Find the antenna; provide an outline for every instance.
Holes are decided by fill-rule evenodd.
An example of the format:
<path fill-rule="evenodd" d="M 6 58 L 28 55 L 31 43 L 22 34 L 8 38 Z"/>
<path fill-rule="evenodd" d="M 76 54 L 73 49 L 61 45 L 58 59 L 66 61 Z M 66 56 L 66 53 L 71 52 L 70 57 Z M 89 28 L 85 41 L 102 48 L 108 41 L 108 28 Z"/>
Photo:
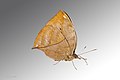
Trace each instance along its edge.
<path fill-rule="evenodd" d="M 91 50 L 90 50 L 86 52 L 84 52 L 80 54 L 78 54 L 78 58 L 79 60 L 83 59 L 86 63 L 86 65 L 88 65 L 87 60 L 87 58 L 84 58 L 80 56 L 82 55 L 96 50 L 98 49 L 93 49 Z M 83 49 L 85 49 L 87 47 L 85 46 Z"/>
<path fill-rule="evenodd" d="M 98 49 L 93 49 L 91 50 L 90 50 L 86 52 L 84 52 L 78 55 L 78 56 L 91 52 L 96 50 Z"/>

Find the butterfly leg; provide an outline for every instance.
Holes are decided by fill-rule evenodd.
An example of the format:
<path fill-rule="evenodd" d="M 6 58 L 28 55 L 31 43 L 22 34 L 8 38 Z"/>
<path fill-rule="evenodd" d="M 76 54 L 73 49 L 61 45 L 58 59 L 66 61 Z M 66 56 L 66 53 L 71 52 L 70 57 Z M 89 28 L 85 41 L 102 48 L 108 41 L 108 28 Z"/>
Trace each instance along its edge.
<path fill-rule="evenodd" d="M 77 70 L 77 69 L 73 61 L 72 62 L 72 63 L 75 69 Z"/>
<path fill-rule="evenodd" d="M 86 63 L 86 65 L 88 65 L 87 60 L 87 58 L 84 58 L 80 56 L 79 57 L 78 59 L 83 59 Z"/>
<path fill-rule="evenodd" d="M 55 65 L 57 64 L 61 61 L 57 61 L 57 62 L 52 65 Z"/>

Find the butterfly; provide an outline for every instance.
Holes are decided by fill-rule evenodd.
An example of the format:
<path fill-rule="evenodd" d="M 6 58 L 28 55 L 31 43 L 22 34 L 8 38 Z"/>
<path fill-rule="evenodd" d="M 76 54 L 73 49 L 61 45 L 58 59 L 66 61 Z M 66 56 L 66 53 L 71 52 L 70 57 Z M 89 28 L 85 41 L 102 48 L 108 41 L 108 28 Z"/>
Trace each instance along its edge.
<path fill-rule="evenodd" d="M 66 12 L 62 10 L 61 10 L 47 22 L 45 26 L 41 29 L 36 38 L 34 42 L 34 45 L 32 49 L 38 49 L 43 51 L 46 55 L 54 60 L 59 62 L 63 60 L 68 61 L 72 61 L 73 65 L 75 68 L 76 69 L 77 69 L 74 64 L 73 61 L 73 59 L 81 59 L 85 60 L 86 64 L 86 58 L 84 58 L 79 55 L 75 54 L 75 52 L 77 44 L 77 37 L 76 32 L 73 25 L 72 21 Z M 97 49 L 92 49 L 94 50 L 90 50 L 93 51 Z M 89 50 L 88 52 L 90 52 Z"/>

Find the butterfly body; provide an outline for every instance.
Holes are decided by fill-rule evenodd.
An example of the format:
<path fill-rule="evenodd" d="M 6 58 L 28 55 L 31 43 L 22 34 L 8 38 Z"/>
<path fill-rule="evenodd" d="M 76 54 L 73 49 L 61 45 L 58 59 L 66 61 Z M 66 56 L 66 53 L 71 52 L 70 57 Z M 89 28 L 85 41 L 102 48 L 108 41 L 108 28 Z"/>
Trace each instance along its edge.
<path fill-rule="evenodd" d="M 75 54 L 69 55 L 60 54 L 58 53 L 52 54 L 54 53 L 50 54 L 45 54 L 56 61 L 63 61 L 61 60 L 68 61 L 72 61 L 73 59 L 77 59 L 79 57 Z"/>

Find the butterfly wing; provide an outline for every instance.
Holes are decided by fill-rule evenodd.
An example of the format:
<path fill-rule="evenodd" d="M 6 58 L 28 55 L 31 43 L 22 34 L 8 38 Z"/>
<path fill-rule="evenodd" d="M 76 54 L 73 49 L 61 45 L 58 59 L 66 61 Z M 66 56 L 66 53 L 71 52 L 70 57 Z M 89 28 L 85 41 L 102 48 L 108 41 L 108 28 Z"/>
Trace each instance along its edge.
<path fill-rule="evenodd" d="M 76 47 L 76 41 L 77 43 L 76 39 L 77 41 L 76 33 L 73 26 L 72 22 L 68 15 L 68 14 L 61 10 L 53 17 L 53 18 L 48 21 L 48 22 L 38 34 L 36 38 L 34 43 L 34 47 L 35 47 L 45 52 L 45 54 L 51 58 L 53 58 L 55 60 L 63 60 L 64 58 L 64 56 L 73 54 L 74 51 Z"/>

